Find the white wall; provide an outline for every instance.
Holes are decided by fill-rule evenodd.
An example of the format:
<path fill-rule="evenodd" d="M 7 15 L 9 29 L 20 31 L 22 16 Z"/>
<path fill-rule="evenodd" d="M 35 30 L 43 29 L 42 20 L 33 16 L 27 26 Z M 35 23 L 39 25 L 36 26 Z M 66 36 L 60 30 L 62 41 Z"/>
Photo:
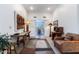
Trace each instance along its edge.
<path fill-rule="evenodd" d="M 0 29 L 0 33 L 4 34 L 5 33 L 13 33 L 14 31 L 14 26 L 13 28 L 14 24 L 14 20 L 13 9 L 11 5 L 0 5 L 0 26 L 1 24 Z M 11 28 L 10 29 L 10 27 L 11 27 Z"/>
<path fill-rule="evenodd" d="M 78 27 L 78 34 L 79 32 L 79 3 L 77 6 L 77 11 L 78 21 L 77 19 Z"/>
<path fill-rule="evenodd" d="M 21 5 L 17 4 L 14 4 L 13 7 L 14 11 L 15 11 L 19 14 L 24 17 L 25 20 L 27 20 L 27 12 L 25 8 Z"/>
<path fill-rule="evenodd" d="M 35 24 L 34 22 L 36 21 L 34 20 L 41 19 L 45 21 L 44 29 L 45 27 L 45 36 L 49 36 L 49 28 L 48 23 L 52 22 L 53 23 L 51 20 L 52 20 L 52 15 L 49 13 L 41 13 L 37 12 L 39 13 L 29 13 L 28 15 L 28 19 L 33 21 L 31 22 L 30 26 L 31 36 L 36 37 Z M 43 16 L 46 16 L 46 18 L 43 18 Z M 35 16 L 38 18 L 33 18 Z"/>
<path fill-rule="evenodd" d="M 22 16 L 26 22 L 27 18 L 27 13 L 26 9 L 21 5 L 15 4 L 14 3 L 13 8 L 15 12 L 15 22 L 14 26 L 15 24 L 14 28 L 15 27 L 14 31 L 17 32 L 23 32 L 21 29 L 17 30 L 17 22 L 16 24 L 17 20 L 16 22 L 17 18 L 16 15 L 18 14 Z M 25 29 L 26 31 L 26 27 L 25 25 Z"/>
<path fill-rule="evenodd" d="M 14 11 L 15 11 L 20 14 L 25 18 L 26 18 L 26 14 L 27 15 L 24 9 L 21 5 L 17 5 L 7 4 L 3 4 L 1 5 L 0 3 L 0 33 L 3 34 L 7 33 L 12 34 L 16 31 L 13 30 L 15 30 L 14 17 Z"/>
<path fill-rule="evenodd" d="M 77 18 L 77 5 L 73 4 L 75 5 L 71 4 L 64 4 L 66 5 L 62 5 L 58 8 L 57 8 L 53 14 L 53 20 L 58 20 L 59 22 L 59 26 L 63 26 L 64 28 L 64 32 L 67 33 L 67 32 L 74 33 L 78 33 L 78 25 L 77 21 L 78 23 Z"/>

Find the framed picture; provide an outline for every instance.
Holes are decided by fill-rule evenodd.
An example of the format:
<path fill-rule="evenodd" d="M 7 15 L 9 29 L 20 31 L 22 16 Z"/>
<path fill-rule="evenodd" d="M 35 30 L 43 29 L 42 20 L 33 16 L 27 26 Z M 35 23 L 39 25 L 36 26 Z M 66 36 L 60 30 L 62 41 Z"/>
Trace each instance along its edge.
<path fill-rule="evenodd" d="M 14 30 L 15 32 L 20 29 L 24 29 L 25 27 L 25 21 L 23 17 L 15 11 L 14 12 Z"/>
<path fill-rule="evenodd" d="M 21 15 L 17 14 L 17 29 L 21 29 L 24 28 L 25 22 L 24 24 L 24 19 Z"/>
<path fill-rule="evenodd" d="M 58 20 L 54 20 L 56 21 L 53 21 L 53 25 L 57 27 L 58 27 Z"/>

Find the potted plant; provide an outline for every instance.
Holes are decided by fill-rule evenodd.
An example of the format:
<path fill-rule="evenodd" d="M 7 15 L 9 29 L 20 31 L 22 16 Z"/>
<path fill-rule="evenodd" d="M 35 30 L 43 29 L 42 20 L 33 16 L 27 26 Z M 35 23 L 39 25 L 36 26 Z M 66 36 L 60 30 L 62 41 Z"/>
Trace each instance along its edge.
<path fill-rule="evenodd" d="M 4 51 L 5 50 L 10 47 L 10 45 L 8 41 L 8 36 L 4 35 L 0 35 L 0 51 L 3 55 Z"/>

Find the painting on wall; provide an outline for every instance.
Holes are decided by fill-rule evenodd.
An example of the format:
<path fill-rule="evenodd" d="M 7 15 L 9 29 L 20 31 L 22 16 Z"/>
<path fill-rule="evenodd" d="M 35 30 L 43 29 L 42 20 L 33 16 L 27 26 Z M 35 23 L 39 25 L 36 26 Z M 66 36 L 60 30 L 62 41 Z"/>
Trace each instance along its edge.
<path fill-rule="evenodd" d="M 24 18 L 18 14 L 17 15 L 17 29 L 21 29 L 24 28 L 25 23 L 24 22 Z"/>
<path fill-rule="evenodd" d="M 14 30 L 15 32 L 20 30 L 24 31 L 25 27 L 25 21 L 23 17 L 15 11 L 14 12 Z"/>
<path fill-rule="evenodd" d="M 53 21 L 53 26 L 58 27 L 58 20 L 54 20 L 56 21 Z"/>

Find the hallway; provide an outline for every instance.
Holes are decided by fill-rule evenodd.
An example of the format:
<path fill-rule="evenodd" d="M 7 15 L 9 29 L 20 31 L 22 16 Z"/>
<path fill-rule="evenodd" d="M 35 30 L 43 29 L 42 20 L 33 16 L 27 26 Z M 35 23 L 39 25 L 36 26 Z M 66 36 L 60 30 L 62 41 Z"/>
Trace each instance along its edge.
<path fill-rule="evenodd" d="M 6 4 L 2 4 L 4 5 L 0 5 L 1 9 L 0 10 L 0 34 L 1 36 L 5 34 L 7 35 L 4 35 L 9 37 L 8 40 L 11 39 L 11 42 L 9 40 L 8 43 L 11 43 L 10 45 L 11 47 L 9 48 L 7 47 L 9 50 L 14 47 L 14 50 L 18 51 L 17 52 L 17 54 L 23 53 L 24 54 L 52 54 L 56 53 L 58 54 L 61 52 L 57 50 L 61 50 L 61 46 L 61 45 L 65 48 L 62 49 L 67 49 L 64 46 L 64 43 L 59 42 L 57 37 L 57 41 L 53 41 L 55 40 L 55 35 L 56 33 L 56 38 L 58 33 L 58 37 L 60 32 L 62 33 L 61 37 L 64 36 L 69 33 L 75 34 L 79 34 L 79 26 L 78 28 L 79 23 L 78 18 L 79 20 L 78 14 L 79 16 L 79 5 L 77 4 L 12 4 L 8 5 Z M 75 50 L 77 49 L 79 53 L 79 49 L 76 48 Z M 57 43 L 57 47 L 55 46 Z M 69 50 L 66 52 L 70 52 Z M 74 50 L 71 52 L 75 52 Z M 20 47 L 17 47 L 18 46 L 20 45 Z M 54 28 L 58 27 L 57 28 L 57 29 Z M 26 38 L 30 37 L 29 38 L 29 39 Z M 72 40 L 73 39 L 68 39 L 71 40 Z M 61 28 L 60 30 L 58 29 Z M 15 38 L 12 37 L 17 37 Z M 27 44 L 26 42 L 27 39 Z M 74 37 L 76 37 L 75 35 Z M 78 37 L 77 39 L 79 39 Z M 69 41 L 71 42 L 73 41 Z M 60 49 L 58 49 L 59 47 Z M 13 46 L 12 44 L 13 43 Z M 16 49 L 15 47 L 16 46 Z M 4 48 L 5 50 L 5 47 Z M 65 50 L 62 50 L 63 51 Z"/>
<path fill-rule="evenodd" d="M 1 54 L 0 58 L 3 59 L 70 59 L 79 59 L 79 0 L 1 0 L 0 3 L 0 56 Z"/>
<path fill-rule="evenodd" d="M 53 54 L 53 52 L 49 45 L 48 44 L 45 39 L 40 39 L 32 38 L 28 44 L 26 45 L 24 49 L 26 48 L 27 49 L 31 48 L 29 49 L 35 49 L 34 55 L 35 54 Z M 24 53 L 25 53 L 25 52 L 24 51 Z M 23 54 L 23 53 L 22 52 L 22 54 Z M 27 54 L 27 53 L 26 52 L 26 54 Z M 30 52 L 30 54 L 31 54 L 31 53 Z"/>

